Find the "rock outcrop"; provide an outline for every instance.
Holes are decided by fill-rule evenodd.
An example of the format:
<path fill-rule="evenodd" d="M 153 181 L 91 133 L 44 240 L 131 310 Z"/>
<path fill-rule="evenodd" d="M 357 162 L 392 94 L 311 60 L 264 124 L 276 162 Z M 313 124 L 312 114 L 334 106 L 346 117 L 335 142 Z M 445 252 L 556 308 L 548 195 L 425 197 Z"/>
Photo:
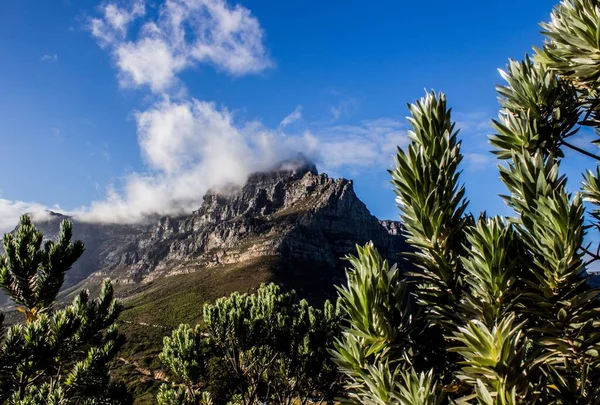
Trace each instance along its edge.
<path fill-rule="evenodd" d="M 162 277 L 196 271 L 202 268 L 242 263 L 259 258 L 276 258 L 279 265 L 274 271 L 277 280 L 301 291 L 331 289 L 332 283 L 343 281 L 344 256 L 355 251 L 355 245 L 372 240 L 384 257 L 396 261 L 398 252 L 405 250 L 400 223 L 393 221 L 378 221 L 356 195 L 351 180 L 330 178 L 325 174 L 319 174 L 314 165 L 306 162 L 284 163 L 268 172 L 252 174 L 243 187 L 232 187 L 209 191 L 204 197 L 201 207 L 189 215 L 177 217 L 166 216 L 149 225 L 92 224 L 74 220 L 74 237 L 85 242 L 87 250 L 68 275 L 65 287 L 95 284 L 100 277 L 109 277 L 117 281 L 122 287 L 139 285 Z M 55 213 L 50 220 L 37 224 L 46 235 L 55 235 L 64 216 Z"/>

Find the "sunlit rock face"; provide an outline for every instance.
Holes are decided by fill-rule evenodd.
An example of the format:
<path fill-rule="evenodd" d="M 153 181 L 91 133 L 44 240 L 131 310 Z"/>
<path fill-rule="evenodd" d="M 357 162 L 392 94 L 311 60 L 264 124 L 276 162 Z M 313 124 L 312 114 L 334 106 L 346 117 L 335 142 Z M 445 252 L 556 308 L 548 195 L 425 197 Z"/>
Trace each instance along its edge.
<path fill-rule="evenodd" d="M 325 289 L 332 290 L 333 283 L 341 283 L 345 278 L 343 257 L 355 251 L 355 246 L 372 240 L 384 257 L 394 262 L 398 261 L 398 254 L 406 250 L 401 224 L 394 221 L 381 221 L 373 216 L 355 194 L 351 180 L 330 178 L 325 174 L 319 174 L 313 163 L 297 160 L 284 162 L 270 171 L 252 174 L 243 187 L 226 187 L 206 193 L 200 208 L 188 215 L 173 217 L 167 216 L 155 219 L 150 224 L 124 225 L 89 223 L 73 220 L 74 238 L 84 240 L 86 251 L 67 276 L 65 289 L 75 285 L 92 286 L 101 278 L 110 277 L 121 286 L 121 290 L 165 276 L 199 271 L 203 268 L 235 264 L 263 257 L 280 264 L 274 270 L 274 279 L 300 291 Z M 46 236 L 56 236 L 63 215 L 53 214 L 49 220 L 36 224 Z"/>

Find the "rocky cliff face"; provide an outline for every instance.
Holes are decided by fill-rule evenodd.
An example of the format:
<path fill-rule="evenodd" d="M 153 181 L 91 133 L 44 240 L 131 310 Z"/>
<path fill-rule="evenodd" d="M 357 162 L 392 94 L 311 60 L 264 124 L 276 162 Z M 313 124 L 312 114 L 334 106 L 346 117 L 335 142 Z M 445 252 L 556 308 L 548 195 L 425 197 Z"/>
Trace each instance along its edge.
<path fill-rule="evenodd" d="M 405 249 L 400 223 L 392 221 L 380 221 L 369 213 L 365 205 L 356 197 L 351 180 L 329 178 L 326 174 L 319 174 L 313 164 L 304 163 L 292 165 L 282 165 L 269 172 L 252 174 L 244 186 L 211 191 L 206 194 L 200 208 L 187 216 L 159 218 L 153 225 L 124 225 L 90 224 L 74 220 L 74 236 L 86 243 L 86 252 L 67 277 L 65 286 L 96 283 L 100 277 L 112 277 L 122 286 L 134 286 L 167 276 L 197 271 L 203 268 L 243 263 L 262 258 L 276 258 L 279 264 L 274 278 L 299 290 L 329 288 L 333 282 L 342 281 L 344 275 L 342 257 L 355 251 L 355 245 L 372 240 L 384 256 L 396 262 L 397 254 Z M 55 235 L 63 215 L 55 214 L 50 221 L 40 222 L 39 226 L 46 235 Z"/>

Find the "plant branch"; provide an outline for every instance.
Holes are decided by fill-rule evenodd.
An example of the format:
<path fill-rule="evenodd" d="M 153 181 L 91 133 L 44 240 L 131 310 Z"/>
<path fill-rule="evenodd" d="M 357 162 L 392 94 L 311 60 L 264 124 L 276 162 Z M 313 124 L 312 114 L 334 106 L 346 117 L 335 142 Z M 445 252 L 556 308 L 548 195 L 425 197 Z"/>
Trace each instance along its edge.
<path fill-rule="evenodd" d="M 583 149 L 569 143 L 563 140 L 562 144 L 567 147 L 578 152 L 583 154 L 598 161 L 600 161 L 600 156 L 587 151 Z"/>

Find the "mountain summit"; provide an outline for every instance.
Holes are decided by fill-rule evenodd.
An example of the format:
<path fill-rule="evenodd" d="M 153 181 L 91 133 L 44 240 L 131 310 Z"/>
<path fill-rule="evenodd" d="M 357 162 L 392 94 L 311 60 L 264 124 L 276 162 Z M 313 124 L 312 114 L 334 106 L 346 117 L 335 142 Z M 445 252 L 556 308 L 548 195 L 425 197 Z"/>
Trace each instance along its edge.
<path fill-rule="evenodd" d="M 344 281 L 344 256 L 355 251 L 355 245 L 372 240 L 384 257 L 397 261 L 396 253 L 404 250 L 404 240 L 400 233 L 400 223 L 393 221 L 380 221 L 372 215 L 354 192 L 352 180 L 334 179 L 319 173 L 313 164 L 302 158 L 280 163 L 271 170 L 250 175 L 245 185 L 209 191 L 204 197 L 200 208 L 188 215 L 174 217 L 165 215 L 153 224 L 125 225 L 87 223 L 74 219 L 74 237 L 83 240 L 87 251 L 68 274 L 65 287 L 95 286 L 103 277 L 111 277 L 119 286 L 118 291 L 125 296 L 133 294 L 146 284 L 170 276 L 235 267 L 240 268 L 239 277 L 244 278 L 244 267 L 248 268 L 246 276 L 254 277 L 250 270 L 259 263 L 262 270 L 261 281 L 276 281 L 295 289 L 308 298 L 319 298 L 333 295 L 333 285 Z M 36 223 L 48 238 L 55 235 L 64 216 L 55 213 L 49 220 Z"/>

